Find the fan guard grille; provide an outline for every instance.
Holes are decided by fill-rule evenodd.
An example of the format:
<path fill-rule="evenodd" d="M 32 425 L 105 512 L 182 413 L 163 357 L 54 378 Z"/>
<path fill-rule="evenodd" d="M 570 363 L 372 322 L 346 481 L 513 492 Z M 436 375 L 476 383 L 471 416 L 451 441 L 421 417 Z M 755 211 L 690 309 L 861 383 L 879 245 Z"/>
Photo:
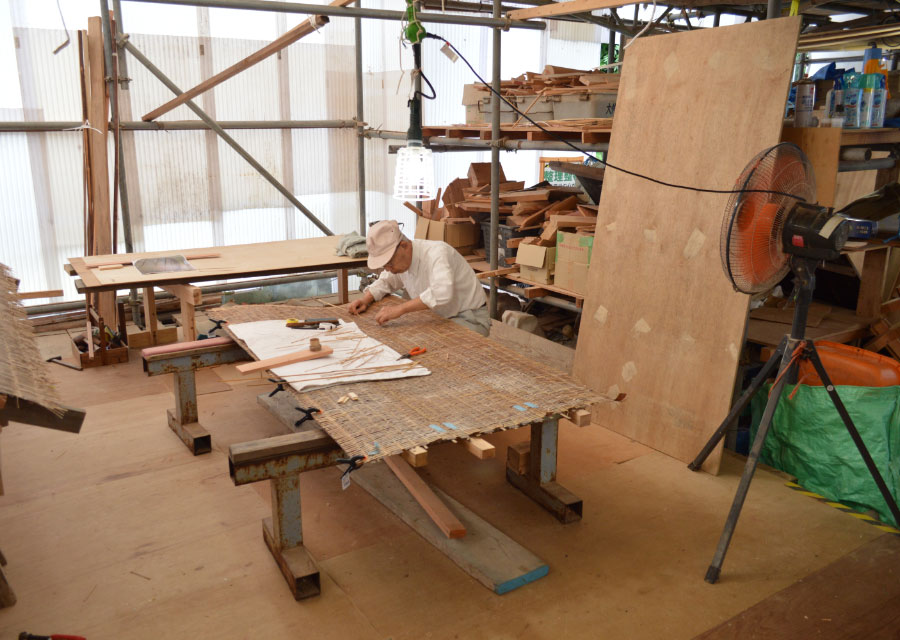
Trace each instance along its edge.
<path fill-rule="evenodd" d="M 731 196 L 725 209 L 720 239 L 720 254 L 724 271 L 736 290 L 746 293 L 754 293 L 766 291 L 776 285 L 786 274 L 789 268 L 789 256 L 782 250 L 781 235 L 786 216 L 797 199 L 788 196 L 768 193 L 736 193 Z M 759 153 L 745 168 L 735 185 L 736 189 L 754 189 L 776 191 L 795 195 L 807 202 L 815 202 L 815 180 L 811 165 L 803 152 L 794 143 L 781 143 Z"/>

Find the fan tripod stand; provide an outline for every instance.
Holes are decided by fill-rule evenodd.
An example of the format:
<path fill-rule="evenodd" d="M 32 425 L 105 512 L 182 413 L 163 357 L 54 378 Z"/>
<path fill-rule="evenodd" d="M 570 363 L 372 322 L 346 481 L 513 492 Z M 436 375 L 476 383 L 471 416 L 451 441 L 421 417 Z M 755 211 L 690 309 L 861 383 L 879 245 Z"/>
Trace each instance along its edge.
<path fill-rule="evenodd" d="M 695 459 L 687 467 L 696 472 L 724 436 L 728 427 L 740 414 L 774 370 L 780 359 L 776 380 L 772 388 L 754 440 L 736 493 L 711 564 L 704 579 L 711 584 L 716 582 L 760 456 L 762 447 L 769 430 L 784 387 L 788 383 L 795 384 L 800 360 L 810 360 L 826 390 L 896 521 L 900 524 L 900 510 L 876 466 L 824 367 L 813 342 L 804 338 L 807 317 L 815 282 L 816 260 L 792 256 L 791 266 L 799 285 L 798 297 L 790 334 L 785 335 L 774 352 Z"/>

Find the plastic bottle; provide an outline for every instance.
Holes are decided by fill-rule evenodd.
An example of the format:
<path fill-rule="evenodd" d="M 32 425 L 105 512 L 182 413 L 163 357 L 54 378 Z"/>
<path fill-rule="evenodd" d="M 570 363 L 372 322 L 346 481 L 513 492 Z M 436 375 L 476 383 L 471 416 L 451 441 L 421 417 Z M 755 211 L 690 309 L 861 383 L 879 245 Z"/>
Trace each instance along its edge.
<path fill-rule="evenodd" d="M 811 127 L 815 126 L 813 118 L 813 108 L 815 100 L 815 84 L 810 80 L 805 78 L 797 83 L 796 88 L 794 119 L 794 127 Z"/>
<path fill-rule="evenodd" d="M 858 128 L 860 119 L 860 97 L 861 91 L 859 87 L 860 74 L 852 73 L 844 75 L 844 128 Z"/>
<path fill-rule="evenodd" d="M 885 78 L 882 73 L 874 74 L 876 87 L 873 94 L 872 120 L 870 126 L 874 128 L 879 128 L 884 126 L 887 97 L 887 93 L 885 83 Z"/>

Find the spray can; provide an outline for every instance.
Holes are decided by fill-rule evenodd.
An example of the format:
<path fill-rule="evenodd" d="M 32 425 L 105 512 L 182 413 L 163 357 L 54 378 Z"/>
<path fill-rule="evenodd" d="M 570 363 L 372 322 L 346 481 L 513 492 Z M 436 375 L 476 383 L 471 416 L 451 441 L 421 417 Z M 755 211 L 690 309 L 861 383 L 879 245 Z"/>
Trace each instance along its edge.
<path fill-rule="evenodd" d="M 887 98 L 886 93 L 885 78 L 882 73 L 874 74 L 875 86 L 873 97 L 872 120 L 870 126 L 874 128 L 879 128 L 884 126 L 885 115 Z"/>
<path fill-rule="evenodd" d="M 815 97 L 815 85 L 810 79 L 803 79 L 797 83 L 796 90 L 794 120 L 794 127 L 814 127 L 813 108 Z"/>

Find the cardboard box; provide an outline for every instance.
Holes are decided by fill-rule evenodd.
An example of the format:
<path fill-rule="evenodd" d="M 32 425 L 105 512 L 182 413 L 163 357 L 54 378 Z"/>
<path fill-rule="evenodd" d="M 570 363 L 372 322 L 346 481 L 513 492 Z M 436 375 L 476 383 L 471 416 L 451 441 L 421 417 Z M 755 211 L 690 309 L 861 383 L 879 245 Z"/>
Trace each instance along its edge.
<path fill-rule="evenodd" d="M 418 216 L 414 238 L 419 239 L 436 240 L 443 241 L 457 249 L 462 253 L 471 252 L 478 244 L 480 230 L 477 225 L 470 222 L 451 224 Z"/>
<path fill-rule="evenodd" d="M 589 265 L 591 260 L 594 236 L 582 233 L 561 231 L 557 231 L 557 262 L 568 262 Z"/>
<path fill-rule="evenodd" d="M 557 261 L 554 276 L 554 284 L 559 287 L 581 295 L 586 295 L 587 291 L 589 265 L 580 263 L 563 261 Z"/>
<path fill-rule="evenodd" d="M 530 281 L 541 284 L 552 284 L 554 280 L 554 274 L 556 262 L 556 248 L 529 244 L 520 244 L 516 256 L 516 264 L 520 265 L 520 273 L 521 277 Z"/>

